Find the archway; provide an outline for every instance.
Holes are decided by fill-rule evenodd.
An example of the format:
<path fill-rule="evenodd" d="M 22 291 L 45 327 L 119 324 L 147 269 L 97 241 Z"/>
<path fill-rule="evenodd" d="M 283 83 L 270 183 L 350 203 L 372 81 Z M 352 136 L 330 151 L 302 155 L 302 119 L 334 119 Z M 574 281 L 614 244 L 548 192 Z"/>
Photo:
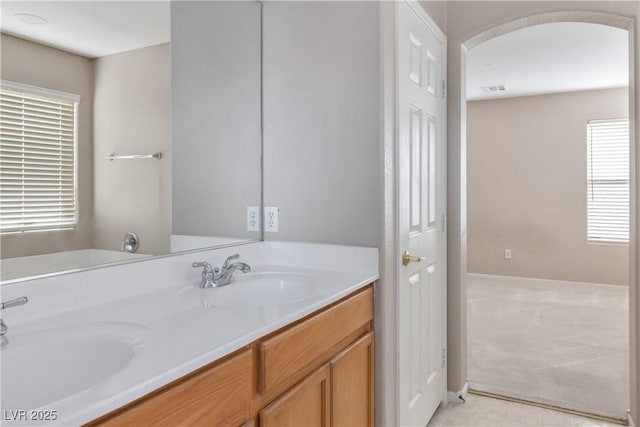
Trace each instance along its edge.
<path fill-rule="evenodd" d="M 461 75 L 460 90 L 460 141 L 458 167 L 452 168 L 458 175 L 460 186 L 458 219 L 460 223 L 459 235 L 454 235 L 453 239 L 458 246 L 454 251 L 458 252 L 453 267 L 455 269 L 453 277 L 458 276 L 460 287 L 449 293 L 450 299 L 453 294 L 455 301 L 450 302 L 450 310 L 456 317 L 455 308 L 451 310 L 451 303 L 457 304 L 460 311 L 454 330 L 449 335 L 449 348 L 458 346 L 459 350 L 457 361 L 461 375 L 466 375 L 466 366 L 462 358 L 466 356 L 466 288 L 465 275 L 467 268 L 466 227 L 466 163 L 462 156 L 466 155 L 466 126 L 465 84 L 466 66 L 465 61 L 467 51 L 490 39 L 524 28 L 547 23 L 562 22 L 576 22 L 606 25 L 627 30 L 630 38 L 629 49 L 630 65 L 634 60 L 634 20 L 628 17 L 598 12 L 575 12 L 564 11 L 539 14 L 514 20 L 479 33 L 469 38 L 461 44 L 460 71 Z M 636 304 L 634 275 L 637 270 L 636 260 L 634 258 L 637 232 L 632 219 L 630 244 L 631 296 L 630 301 L 633 324 Z M 634 96 L 629 96 L 629 110 L 632 148 L 630 161 L 632 165 L 637 164 L 636 152 L 637 140 L 634 131 L 636 127 L 636 113 Z M 631 200 L 631 217 L 635 219 L 636 213 L 634 207 L 634 192 L 632 183 Z M 629 75 L 629 89 L 634 88 L 634 74 L 632 71 Z M 632 383 L 632 396 L 635 387 Z M 634 367 L 630 370 L 634 376 Z M 449 389 L 456 389 L 455 385 Z M 632 327 L 631 333 L 635 334 Z M 634 357 L 632 352 L 632 362 Z"/>

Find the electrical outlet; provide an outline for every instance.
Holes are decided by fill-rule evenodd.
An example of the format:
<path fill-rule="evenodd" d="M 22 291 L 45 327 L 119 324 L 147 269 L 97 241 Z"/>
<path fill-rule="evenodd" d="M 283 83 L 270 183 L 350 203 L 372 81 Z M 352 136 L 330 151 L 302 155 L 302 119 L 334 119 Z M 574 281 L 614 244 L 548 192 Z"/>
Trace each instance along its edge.
<path fill-rule="evenodd" d="M 504 258 L 507 260 L 511 260 L 512 258 L 512 253 L 511 249 L 505 249 L 504 254 Z"/>
<path fill-rule="evenodd" d="M 257 206 L 247 206 L 247 231 L 260 231 L 260 208 Z"/>
<path fill-rule="evenodd" d="M 278 232 L 278 219 L 279 207 L 265 207 L 265 214 L 264 212 L 265 219 L 265 223 L 264 228 L 265 232 Z"/>

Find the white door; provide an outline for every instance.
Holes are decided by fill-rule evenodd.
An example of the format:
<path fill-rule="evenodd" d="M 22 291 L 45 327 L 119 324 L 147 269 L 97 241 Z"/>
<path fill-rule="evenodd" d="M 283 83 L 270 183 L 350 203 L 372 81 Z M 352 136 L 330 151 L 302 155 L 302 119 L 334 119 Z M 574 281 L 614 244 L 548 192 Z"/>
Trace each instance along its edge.
<path fill-rule="evenodd" d="M 425 426 L 446 394 L 446 235 L 445 231 L 446 181 L 446 111 L 444 78 L 446 69 L 446 38 L 417 3 L 402 1 L 397 4 L 398 94 L 398 241 L 398 260 L 402 259 L 406 250 L 415 258 L 405 266 L 401 261 L 398 268 L 398 322 L 399 424 L 403 426 Z"/>

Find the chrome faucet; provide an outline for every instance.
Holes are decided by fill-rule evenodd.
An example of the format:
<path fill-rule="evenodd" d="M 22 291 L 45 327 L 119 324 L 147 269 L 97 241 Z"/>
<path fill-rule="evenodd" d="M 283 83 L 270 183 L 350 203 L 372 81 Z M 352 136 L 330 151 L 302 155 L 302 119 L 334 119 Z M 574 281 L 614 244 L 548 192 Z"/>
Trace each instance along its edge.
<path fill-rule="evenodd" d="M 251 268 L 247 263 L 241 262 L 230 263 L 230 261 L 234 260 L 239 258 L 240 254 L 234 254 L 226 259 L 219 274 L 214 281 L 218 286 L 222 286 L 230 284 L 234 282 L 233 273 L 238 270 L 244 273 L 250 272 Z"/>
<path fill-rule="evenodd" d="M 214 280 L 219 271 L 217 267 L 214 270 L 208 262 L 193 262 L 192 265 L 193 268 L 203 267 L 201 275 L 202 279 L 200 283 L 200 288 L 211 288 L 216 286 Z"/>
<path fill-rule="evenodd" d="M 27 297 L 21 297 L 0 304 L 0 310 L 3 310 L 9 308 L 26 304 L 28 301 Z M 8 329 L 8 327 L 0 317 L 0 346 L 4 346 L 10 342 L 6 336 Z"/>
<path fill-rule="evenodd" d="M 202 267 L 203 269 L 201 275 L 202 279 L 200 283 L 200 288 L 210 288 L 228 285 L 234 282 L 233 273 L 238 270 L 244 273 L 248 273 L 251 269 L 249 265 L 243 262 L 238 262 L 232 263 L 231 261 L 239 258 L 240 254 L 234 254 L 226 259 L 222 267 L 220 268 L 212 268 L 208 262 L 196 262 L 192 263 L 192 267 L 197 268 Z"/>

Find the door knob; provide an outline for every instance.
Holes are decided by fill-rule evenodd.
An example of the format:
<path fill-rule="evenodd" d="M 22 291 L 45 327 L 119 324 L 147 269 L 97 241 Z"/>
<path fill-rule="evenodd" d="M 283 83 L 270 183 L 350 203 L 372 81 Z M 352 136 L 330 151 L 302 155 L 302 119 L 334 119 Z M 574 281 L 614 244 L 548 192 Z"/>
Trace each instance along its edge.
<path fill-rule="evenodd" d="M 402 262 L 403 266 L 407 266 L 409 263 L 414 262 L 419 262 L 426 258 L 422 257 L 416 256 L 414 256 L 409 253 L 409 251 L 404 251 L 402 255 Z"/>

